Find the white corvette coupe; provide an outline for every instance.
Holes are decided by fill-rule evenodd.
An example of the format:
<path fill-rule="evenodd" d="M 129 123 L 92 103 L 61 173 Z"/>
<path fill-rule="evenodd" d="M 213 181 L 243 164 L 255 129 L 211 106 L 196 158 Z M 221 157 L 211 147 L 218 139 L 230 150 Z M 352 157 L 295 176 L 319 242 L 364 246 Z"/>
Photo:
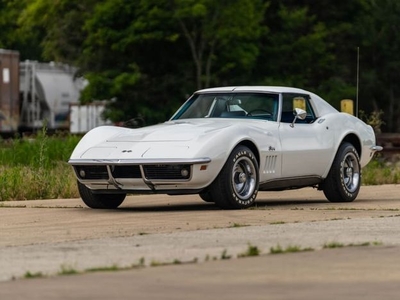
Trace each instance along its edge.
<path fill-rule="evenodd" d="M 77 177 L 80 195 L 84 203 L 91 208 L 117 208 L 124 200 L 127 193 L 163 193 L 172 195 L 198 193 L 204 201 L 211 202 L 224 209 L 238 209 L 250 207 L 255 203 L 258 191 L 277 191 L 312 186 L 322 191 L 330 202 L 351 202 L 357 197 L 361 182 L 361 170 L 382 147 L 376 145 L 374 132 L 371 127 L 352 115 L 339 112 L 318 96 L 302 89 L 283 87 L 255 87 L 245 86 L 213 88 L 197 91 L 182 105 L 169 121 L 162 124 L 136 129 L 108 126 L 98 127 L 88 132 L 77 145 L 69 160 Z"/>

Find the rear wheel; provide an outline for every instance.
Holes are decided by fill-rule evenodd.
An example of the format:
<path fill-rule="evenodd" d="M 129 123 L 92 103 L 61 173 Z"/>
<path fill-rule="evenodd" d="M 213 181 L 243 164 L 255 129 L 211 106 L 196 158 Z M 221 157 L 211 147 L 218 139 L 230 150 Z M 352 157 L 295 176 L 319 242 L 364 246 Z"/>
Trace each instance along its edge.
<path fill-rule="evenodd" d="M 258 163 L 252 151 L 247 147 L 240 145 L 233 150 L 224 166 L 216 179 L 211 186 L 209 191 L 210 197 L 219 207 L 226 209 L 241 209 L 253 206 L 258 192 L 259 180 Z"/>
<path fill-rule="evenodd" d="M 125 198 L 127 194 L 95 194 L 88 188 L 83 184 L 78 181 L 78 190 L 81 197 L 84 203 L 89 207 L 95 209 L 114 209 L 121 205 Z"/>
<path fill-rule="evenodd" d="M 327 199 L 331 202 L 351 202 L 355 200 L 359 192 L 361 181 L 361 168 L 359 162 L 359 155 L 353 145 L 349 143 L 343 143 L 339 148 L 328 175 L 323 184 L 323 191 Z"/>

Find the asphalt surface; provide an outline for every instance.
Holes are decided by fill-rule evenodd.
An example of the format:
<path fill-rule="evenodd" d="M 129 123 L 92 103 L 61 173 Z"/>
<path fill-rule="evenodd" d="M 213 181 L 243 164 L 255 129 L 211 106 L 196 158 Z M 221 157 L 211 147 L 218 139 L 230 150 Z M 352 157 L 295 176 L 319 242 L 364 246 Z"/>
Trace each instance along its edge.
<path fill-rule="evenodd" d="M 256 208 L 239 211 L 222 211 L 211 204 L 202 202 L 199 197 L 132 196 L 117 210 L 92 210 L 84 207 L 79 199 L 69 199 L 5 202 L 1 204 L 0 259 L 0 299 L 202 299 L 206 298 L 233 299 L 381 299 L 397 299 L 400 289 L 400 185 L 363 187 L 357 200 L 353 203 L 335 204 L 326 201 L 322 193 L 311 189 L 273 193 L 260 193 Z M 279 254 L 270 254 L 271 249 L 286 249 L 290 247 L 301 251 L 307 248 L 311 251 Z M 240 258 L 252 247 L 260 251 L 260 256 Z M 41 278 L 27 279 L 29 274 Z M 75 272 L 79 275 L 61 275 Z"/>

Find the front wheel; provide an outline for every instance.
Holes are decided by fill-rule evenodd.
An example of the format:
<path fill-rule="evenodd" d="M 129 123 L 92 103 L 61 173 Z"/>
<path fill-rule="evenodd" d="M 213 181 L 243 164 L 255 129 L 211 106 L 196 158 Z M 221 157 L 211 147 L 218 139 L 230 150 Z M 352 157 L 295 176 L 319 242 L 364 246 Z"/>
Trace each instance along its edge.
<path fill-rule="evenodd" d="M 212 198 L 211 193 L 208 191 L 204 191 L 200 193 L 199 194 L 200 198 L 204 201 L 207 202 L 212 203 L 215 201 Z"/>
<path fill-rule="evenodd" d="M 81 197 L 84 203 L 89 207 L 95 209 L 114 209 L 121 205 L 125 198 L 127 194 L 95 194 L 88 188 L 83 184 L 78 181 L 78 190 Z"/>
<path fill-rule="evenodd" d="M 349 143 L 343 143 L 339 148 L 327 177 L 323 183 L 323 191 L 327 199 L 331 202 L 351 202 L 355 200 L 359 192 L 361 181 L 361 168 L 359 162 L 359 155 L 353 145 Z"/>
<path fill-rule="evenodd" d="M 218 206 L 225 209 L 242 209 L 254 205 L 258 191 L 259 181 L 258 163 L 253 153 L 250 149 L 244 146 L 240 145 L 233 150 L 221 171 L 211 186 L 209 192 L 211 197 Z"/>

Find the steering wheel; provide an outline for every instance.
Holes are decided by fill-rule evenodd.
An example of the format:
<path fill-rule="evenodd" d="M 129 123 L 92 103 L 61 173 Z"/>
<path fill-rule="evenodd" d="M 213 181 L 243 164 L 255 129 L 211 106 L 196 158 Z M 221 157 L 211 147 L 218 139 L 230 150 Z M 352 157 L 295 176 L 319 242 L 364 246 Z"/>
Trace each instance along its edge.
<path fill-rule="evenodd" d="M 265 109 L 259 108 L 255 109 L 254 109 L 248 112 L 247 115 L 248 116 L 252 116 L 253 113 L 258 112 L 265 114 L 267 114 L 271 116 L 273 115 L 272 112 L 269 111 Z"/>

